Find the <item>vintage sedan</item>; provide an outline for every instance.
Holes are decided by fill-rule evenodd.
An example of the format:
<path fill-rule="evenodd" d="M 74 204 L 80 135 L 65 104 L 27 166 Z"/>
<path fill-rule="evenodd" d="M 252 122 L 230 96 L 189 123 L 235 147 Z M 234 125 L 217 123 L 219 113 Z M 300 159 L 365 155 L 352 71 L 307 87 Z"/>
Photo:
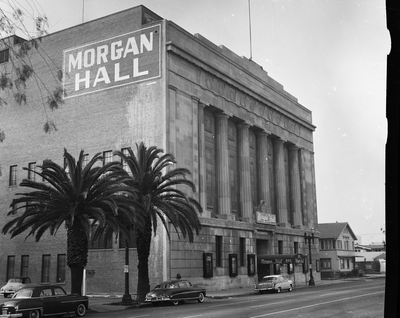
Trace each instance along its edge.
<path fill-rule="evenodd" d="M 196 300 L 202 304 L 206 295 L 206 289 L 202 287 L 196 287 L 192 285 L 189 281 L 185 280 L 172 280 L 163 282 L 158 285 L 151 291 L 146 295 L 145 302 L 150 303 L 157 305 L 161 303 L 171 303 L 177 305 L 182 302 L 189 300 Z"/>
<path fill-rule="evenodd" d="M 0 289 L 0 294 L 4 294 L 2 295 L 6 298 L 10 295 L 12 295 L 16 292 L 15 291 L 19 289 L 22 285 L 31 283 L 31 282 L 30 278 L 26 276 L 21 276 L 23 277 L 16 277 L 10 278 L 6 284 Z"/>
<path fill-rule="evenodd" d="M 29 284 L 23 286 L 15 293 L 11 299 L 0 305 L 0 318 L 22 317 L 37 318 L 47 316 L 62 316 L 68 313 L 74 313 L 78 317 L 83 317 L 85 314 L 88 307 L 88 297 L 75 294 L 68 295 L 62 287 L 55 285 L 35 285 Z"/>
<path fill-rule="evenodd" d="M 269 291 L 274 291 L 279 293 L 284 290 L 286 290 L 290 292 L 293 290 L 293 282 L 285 277 L 281 275 L 270 275 L 268 276 L 264 276 L 262 280 L 259 283 L 255 284 L 255 291 L 262 293 Z"/>

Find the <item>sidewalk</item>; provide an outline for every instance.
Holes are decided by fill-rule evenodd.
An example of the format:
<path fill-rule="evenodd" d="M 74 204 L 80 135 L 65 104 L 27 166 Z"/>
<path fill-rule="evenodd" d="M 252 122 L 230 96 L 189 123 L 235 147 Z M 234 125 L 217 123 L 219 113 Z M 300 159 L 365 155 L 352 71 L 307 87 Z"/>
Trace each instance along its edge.
<path fill-rule="evenodd" d="M 129 309 L 130 308 L 135 308 L 138 306 L 136 304 L 125 306 L 120 305 L 122 299 L 122 295 L 113 295 L 104 294 L 100 295 L 88 295 L 89 299 L 89 308 L 88 312 L 112 312 Z M 255 294 L 254 287 L 247 287 L 243 288 L 237 288 L 207 292 L 207 298 L 217 299 L 221 299 L 234 297 L 238 297 Z M 380 278 L 381 279 L 385 279 L 385 274 L 371 274 L 361 277 L 355 277 L 326 280 L 317 281 L 316 286 L 336 284 L 348 283 L 356 281 L 360 281 Z M 294 287 L 297 289 L 308 288 L 307 284 L 303 284 Z"/>

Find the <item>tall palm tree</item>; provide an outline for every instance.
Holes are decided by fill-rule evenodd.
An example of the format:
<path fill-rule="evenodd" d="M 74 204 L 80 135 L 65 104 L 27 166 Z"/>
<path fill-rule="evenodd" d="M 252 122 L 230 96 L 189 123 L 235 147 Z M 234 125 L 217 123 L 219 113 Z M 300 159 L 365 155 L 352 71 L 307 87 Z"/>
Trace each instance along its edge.
<path fill-rule="evenodd" d="M 2 229 L 3 234 L 10 233 L 12 238 L 25 232 L 28 236 L 34 236 L 37 243 L 46 231 L 55 236 L 62 223 L 67 228 L 67 264 L 71 270 L 71 292 L 81 294 L 83 271 L 87 263 L 88 255 L 88 247 L 91 229 L 92 225 L 98 225 L 93 235 L 93 240 L 100 239 L 105 227 L 112 230 L 107 232 L 108 238 L 114 233 L 122 232 L 124 236 L 129 235 L 126 224 L 143 224 L 143 218 L 139 212 L 134 209 L 137 194 L 135 188 L 126 186 L 125 182 L 130 181 L 129 175 L 122 169 L 120 162 L 113 162 L 100 166 L 95 164 L 104 159 L 99 152 L 84 167 L 84 152 L 80 151 L 78 162 L 64 149 L 64 156 L 66 164 L 66 169 L 48 159 L 44 161 L 40 172 L 24 168 L 40 177 L 41 182 L 25 179 L 21 182 L 20 186 L 32 189 L 32 191 L 23 193 L 17 193 L 18 198 L 14 199 L 10 207 L 12 208 L 8 215 L 13 218 Z M 19 209 L 26 209 L 23 213 L 18 215 Z"/>
<path fill-rule="evenodd" d="M 152 228 L 155 236 L 156 235 L 158 220 L 161 220 L 169 236 L 169 227 L 167 222 L 169 221 L 179 235 L 181 233 L 184 237 L 188 236 L 190 242 L 193 242 L 194 236 L 194 230 L 198 234 L 201 227 L 198 217 L 198 212 L 202 211 L 200 204 L 193 198 L 180 189 L 195 191 L 195 185 L 185 177 L 191 173 L 188 169 L 182 168 L 170 169 L 171 165 L 176 163 L 174 156 L 170 154 L 160 155 L 163 151 L 155 146 L 147 148 L 143 142 L 136 146 L 137 150 L 137 156 L 130 148 L 128 155 L 118 151 L 114 153 L 121 157 L 127 164 L 132 174 L 131 186 L 137 189 L 138 193 L 138 201 L 145 213 L 145 222 L 144 226 L 135 226 L 138 258 L 138 278 L 137 293 L 138 301 L 142 302 L 145 298 L 146 293 L 150 290 L 148 268 L 148 261 L 152 236 Z"/>

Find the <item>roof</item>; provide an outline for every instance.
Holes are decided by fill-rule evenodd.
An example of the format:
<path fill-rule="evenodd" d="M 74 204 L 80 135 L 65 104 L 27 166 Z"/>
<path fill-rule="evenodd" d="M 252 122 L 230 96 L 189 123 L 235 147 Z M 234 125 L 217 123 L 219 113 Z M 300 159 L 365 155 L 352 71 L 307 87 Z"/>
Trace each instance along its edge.
<path fill-rule="evenodd" d="M 320 231 L 320 239 L 328 238 L 333 239 L 337 239 L 342 233 L 346 227 L 354 240 L 357 240 L 357 238 L 352 230 L 350 226 L 347 222 L 337 222 L 333 223 L 318 223 L 318 231 Z"/>
<path fill-rule="evenodd" d="M 386 259 L 386 253 L 378 252 L 355 252 L 356 263 L 357 262 L 371 262 L 375 260 L 376 259 Z"/>

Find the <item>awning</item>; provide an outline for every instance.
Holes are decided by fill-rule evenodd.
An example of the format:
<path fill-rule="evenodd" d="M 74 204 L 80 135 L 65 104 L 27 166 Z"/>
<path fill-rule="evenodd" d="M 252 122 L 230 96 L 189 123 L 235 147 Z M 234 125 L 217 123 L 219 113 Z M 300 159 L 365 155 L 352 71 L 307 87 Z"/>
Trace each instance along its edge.
<path fill-rule="evenodd" d="M 278 254 L 274 255 L 266 254 L 261 254 L 257 255 L 257 258 L 261 264 L 285 264 L 290 263 L 301 264 L 305 263 L 306 257 L 305 255 L 299 254 Z"/>

